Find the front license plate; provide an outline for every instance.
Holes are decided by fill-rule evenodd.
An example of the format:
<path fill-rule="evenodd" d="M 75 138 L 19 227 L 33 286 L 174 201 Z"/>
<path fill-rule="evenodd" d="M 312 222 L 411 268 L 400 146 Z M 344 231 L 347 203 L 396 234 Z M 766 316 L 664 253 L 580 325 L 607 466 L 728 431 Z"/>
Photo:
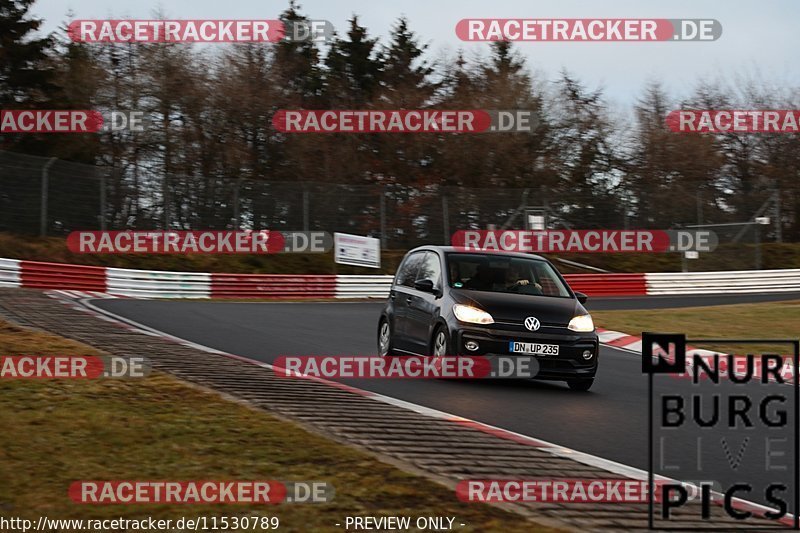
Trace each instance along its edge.
<path fill-rule="evenodd" d="M 521 342 L 509 341 L 509 351 L 512 353 L 519 353 L 533 355 L 559 355 L 559 346 L 557 345 L 526 342 Z"/>

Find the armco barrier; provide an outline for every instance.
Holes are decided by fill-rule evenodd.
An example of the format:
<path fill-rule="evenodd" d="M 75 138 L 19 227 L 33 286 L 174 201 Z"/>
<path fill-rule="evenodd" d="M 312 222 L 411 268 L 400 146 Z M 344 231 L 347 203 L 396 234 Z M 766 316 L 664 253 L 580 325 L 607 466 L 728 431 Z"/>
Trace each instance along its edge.
<path fill-rule="evenodd" d="M 393 281 L 394 277 L 389 275 L 379 276 L 336 275 L 336 298 L 387 298 Z"/>
<path fill-rule="evenodd" d="M 102 267 L 26 261 L 20 261 L 21 270 L 20 277 L 21 285 L 25 287 L 44 289 L 60 289 L 67 288 L 75 290 L 82 290 L 102 292 L 106 292 L 106 269 Z"/>
<path fill-rule="evenodd" d="M 780 270 L 704 272 L 680 273 L 646 273 L 647 287 L 647 294 L 651 295 L 668 294 L 690 294 L 731 293 L 755 293 L 800 291 L 800 269 Z"/>
<path fill-rule="evenodd" d="M 20 275 L 21 271 L 20 261 L 12 259 L 0 259 L 0 287 L 20 287 L 21 285 Z"/>
<path fill-rule="evenodd" d="M 384 298 L 388 295 L 393 277 L 385 275 L 317 275 L 229 274 L 174 272 L 113 268 L 27 261 L 0 258 L 0 287 L 23 287 L 101 292 L 119 296 L 146 298 L 264 298 L 284 299 L 352 298 Z M 788 270 L 679 273 L 615 274 L 574 274 L 565 276 L 573 290 L 583 292 L 591 296 L 619 296 L 673 294 L 689 294 L 800 291 L 800 269 Z"/>
<path fill-rule="evenodd" d="M 211 298 L 211 274 L 205 273 L 192 273 L 106 268 L 106 275 L 107 285 L 109 294 L 120 296 L 146 298 Z"/>
<path fill-rule="evenodd" d="M 261 274 L 223 274 L 211 273 L 211 298 L 276 298 L 289 299 L 320 298 L 332 298 L 336 296 L 336 275 L 283 275 Z"/>
<path fill-rule="evenodd" d="M 616 296 L 647 295 L 647 288 L 645 274 L 572 274 L 564 276 L 572 289 L 575 291 L 582 292 L 590 296 Z"/>
<path fill-rule="evenodd" d="M 573 290 L 596 296 L 617 296 L 646 295 L 647 288 L 644 274 L 572 274 L 574 275 L 564 275 Z M 336 298 L 383 298 L 387 297 L 393 280 L 393 276 L 337 276 Z"/>

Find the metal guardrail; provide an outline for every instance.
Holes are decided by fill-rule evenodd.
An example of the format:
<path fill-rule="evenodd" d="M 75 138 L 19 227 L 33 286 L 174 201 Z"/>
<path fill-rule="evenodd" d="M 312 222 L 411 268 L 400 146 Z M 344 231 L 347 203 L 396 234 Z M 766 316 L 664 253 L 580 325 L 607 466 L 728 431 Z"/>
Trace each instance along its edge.
<path fill-rule="evenodd" d="M 208 298 L 210 294 L 211 282 L 211 275 L 207 273 L 194 273 L 106 268 L 106 292 L 113 295 L 138 298 Z"/>
<path fill-rule="evenodd" d="M 646 273 L 647 295 L 670 294 L 705 294 L 725 292 L 746 293 L 785 292 L 800 291 L 800 269 L 787 269 L 783 270 L 739 271 L 705 272 L 677 273 Z"/>
<path fill-rule="evenodd" d="M 336 275 L 285 275 L 263 274 L 223 274 L 211 273 L 211 298 L 272 298 L 293 299 L 316 298 L 333 298 L 336 294 Z"/>
<path fill-rule="evenodd" d="M 582 292 L 590 296 L 638 296 L 647 294 L 646 274 L 637 273 L 629 274 L 619 273 L 621 274 L 568 274 L 564 276 L 571 288 L 575 291 Z"/>
<path fill-rule="evenodd" d="M 387 297 L 394 276 L 382 275 L 296 275 L 201 273 L 143 270 L 38 262 L 0 258 L 0 286 L 99 292 L 118 296 L 140 298 L 249 298 L 310 299 L 329 298 L 350 299 Z M 564 276 L 573 289 L 592 296 L 628 296 L 637 295 L 784 292 L 800 291 L 800 269 L 785 270 L 673 273 L 620 274 L 573 274 Z"/>
<path fill-rule="evenodd" d="M 11 259 L 0 259 L 0 287 L 19 287 L 21 284 L 20 276 L 21 268 L 19 260 Z"/>
<path fill-rule="evenodd" d="M 20 261 L 20 281 L 22 286 L 31 288 L 46 289 L 60 289 L 66 286 L 72 289 L 104 292 L 106 288 L 106 269 L 103 267 L 27 261 Z"/>
<path fill-rule="evenodd" d="M 339 275 L 337 277 L 336 298 L 387 298 L 393 281 L 394 277 L 389 275 L 375 276 Z"/>

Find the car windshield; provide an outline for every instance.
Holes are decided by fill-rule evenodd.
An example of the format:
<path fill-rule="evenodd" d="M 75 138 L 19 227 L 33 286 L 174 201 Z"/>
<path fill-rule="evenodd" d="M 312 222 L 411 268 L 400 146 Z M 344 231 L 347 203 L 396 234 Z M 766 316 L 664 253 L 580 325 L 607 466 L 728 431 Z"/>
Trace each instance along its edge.
<path fill-rule="evenodd" d="M 556 297 L 571 297 L 570 293 L 566 286 L 550 264 L 542 260 L 508 256 L 477 254 L 447 254 L 448 283 L 451 288 L 494 292 Z"/>

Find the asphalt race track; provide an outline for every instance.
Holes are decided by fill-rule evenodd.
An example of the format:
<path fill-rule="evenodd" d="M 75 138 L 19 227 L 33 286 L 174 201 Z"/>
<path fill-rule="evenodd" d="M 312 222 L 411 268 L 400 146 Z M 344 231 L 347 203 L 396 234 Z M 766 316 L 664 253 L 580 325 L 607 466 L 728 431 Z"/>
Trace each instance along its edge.
<path fill-rule="evenodd" d="M 648 469 L 647 442 L 647 377 L 642 374 L 640 357 L 629 352 L 602 347 L 597 381 L 589 393 L 573 393 L 562 383 L 502 380 L 485 381 L 407 380 L 344 380 L 348 384 L 534 437 L 644 470 Z M 375 355 L 377 320 L 382 303 L 269 303 L 170 301 L 124 299 L 92 300 L 97 307 L 159 330 L 213 348 L 267 362 L 281 355 Z M 657 432 L 655 439 L 665 438 L 660 472 L 684 480 L 716 480 L 726 487 L 743 479 L 754 486 L 754 494 L 738 496 L 764 503 L 761 485 L 782 480 L 790 489 L 782 498 L 792 502 L 792 388 L 786 385 L 749 384 L 746 394 L 753 399 L 756 418 L 759 398 L 777 390 L 788 397 L 789 426 L 766 433 L 760 424 L 753 430 L 687 427 Z M 738 295 L 590 299 L 588 309 L 658 308 L 688 305 L 709 305 L 800 298 L 800 294 Z M 694 390 L 689 380 L 658 376 L 655 389 L 662 392 L 675 391 L 688 398 Z M 785 451 L 784 457 L 773 456 L 771 464 L 787 468 L 767 471 L 766 437 L 789 439 L 771 448 Z M 679 473 L 666 471 L 667 466 L 681 466 Z M 726 424 L 728 410 L 723 406 L 721 420 Z M 698 457 L 698 437 L 702 442 L 702 457 Z"/>

